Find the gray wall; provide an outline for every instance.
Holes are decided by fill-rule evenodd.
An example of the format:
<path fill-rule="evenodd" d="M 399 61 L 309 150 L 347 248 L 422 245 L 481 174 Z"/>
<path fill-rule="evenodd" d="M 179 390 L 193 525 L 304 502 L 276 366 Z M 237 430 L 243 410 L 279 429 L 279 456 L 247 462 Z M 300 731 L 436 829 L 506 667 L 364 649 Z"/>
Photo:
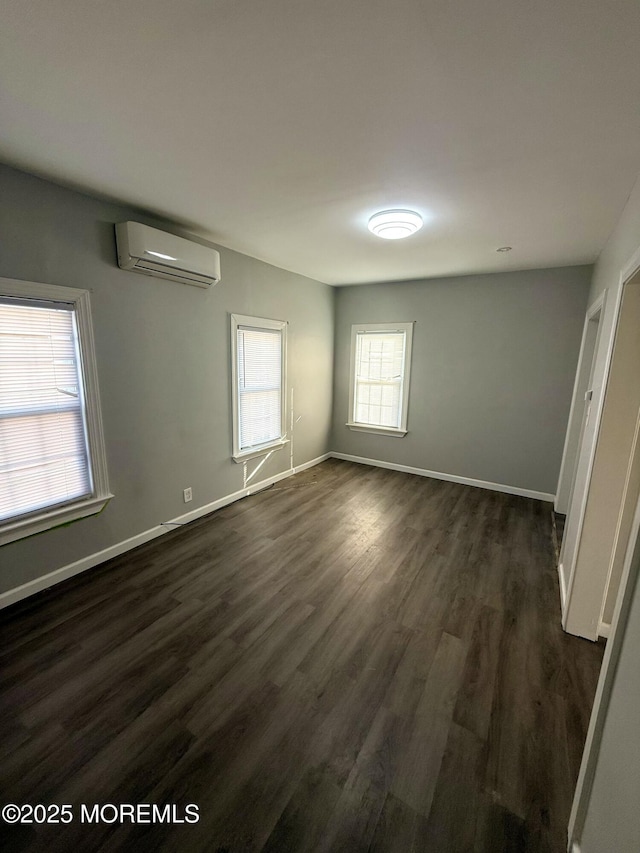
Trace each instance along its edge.
<path fill-rule="evenodd" d="M 619 282 L 619 278 L 623 269 L 640 247 L 640 176 L 632 191 L 622 214 L 600 255 L 594 269 L 591 291 L 589 297 L 589 306 L 593 303 L 605 288 L 616 288 Z M 608 304 L 608 313 L 613 311 L 613 304 Z"/>
<path fill-rule="evenodd" d="M 623 853 L 638 850 L 640 831 L 640 582 L 636 581 L 611 696 L 606 716 L 591 795 L 587 811 L 581 843 L 582 853 Z M 640 179 L 636 184 L 619 221 L 597 262 L 589 302 L 593 302 L 604 288 L 617 288 L 620 273 L 640 247 Z M 636 546 L 632 576 L 639 577 L 640 548 Z M 613 325 L 612 298 L 606 311 L 609 328 Z"/>
<path fill-rule="evenodd" d="M 590 801 L 583 830 L 581 847 L 582 853 L 630 853 L 640 848 L 640 666 L 639 662 L 640 640 L 640 584 L 636 583 L 604 727 Z M 638 558 L 633 573 L 638 574 Z M 640 548 L 635 554 L 640 557 Z"/>
<path fill-rule="evenodd" d="M 130 218 L 180 233 L 179 228 L 136 210 L 82 194 L 0 165 L 0 276 L 91 289 L 110 482 L 115 497 L 101 515 L 3 547 L 0 551 L 0 593 L 118 543 L 242 488 L 242 467 L 232 462 L 229 369 L 229 312 L 289 320 L 290 383 L 295 395 L 294 465 L 300 465 L 331 450 L 543 492 L 555 489 L 591 269 L 584 267 L 343 288 L 336 290 L 221 247 L 222 282 L 209 291 L 124 272 L 117 267 L 112 224 Z M 371 436 L 346 430 L 350 325 L 355 322 L 381 322 L 416 320 L 408 437 L 401 439 Z M 259 476 L 267 478 L 289 468 L 289 450 L 276 452 Z M 181 490 L 193 487 L 194 502 L 184 505 Z M 334 374 L 334 307 L 337 333 Z M 332 389 L 335 413 L 331 440 Z"/>
<path fill-rule="evenodd" d="M 552 269 L 339 288 L 336 299 L 336 341 L 332 446 L 338 452 L 546 493 L 555 493 L 570 405 L 592 267 L 582 266 Z M 348 405 L 350 326 L 355 323 L 403 322 L 415 320 L 408 435 L 402 439 L 351 432 L 346 426 Z"/>
<path fill-rule="evenodd" d="M 0 592 L 5 591 L 243 488 L 243 467 L 231 461 L 230 365 L 229 312 L 289 320 L 289 382 L 294 388 L 296 417 L 294 465 L 299 465 L 328 452 L 332 387 L 333 329 L 333 289 L 221 247 L 222 282 L 209 291 L 119 270 L 117 266 L 113 224 L 131 218 L 168 230 L 178 230 L 138 211 L 92 198 L 0 165 L 0 276 L 89 289 L 91 296 L 110 485 L 115 497 L 100 515 L 2 547 L 0 551 Z M 274 454 L 257 479 L 289 469 L 289 448 Z M 181 490 L 193 487 L 194 502 L 184 505 Z"/>
<path fill-rule="evenodd" d="M 603 292 L 607 291 L 604 309 L 599 325 L 599 353 L 605 353 L 614 333 L 616 318 L 616 295 L 619 291 L 620 274 L 640 245 L 640 177 L 634 187 L 620 218 L 598 258 L 594 269 L 587 307 L 592 306 Z M 562 482 L 558 491 L 566 500 L 571 487 L 577 459 L 583 408 L 582 401 L 575 406 L 576 416 L 570 427 L 570 431 L 567 437 L 566 463 Z M 566 512 L 568 508 L 563 500 L 558 507 L 559 511 Z"/>

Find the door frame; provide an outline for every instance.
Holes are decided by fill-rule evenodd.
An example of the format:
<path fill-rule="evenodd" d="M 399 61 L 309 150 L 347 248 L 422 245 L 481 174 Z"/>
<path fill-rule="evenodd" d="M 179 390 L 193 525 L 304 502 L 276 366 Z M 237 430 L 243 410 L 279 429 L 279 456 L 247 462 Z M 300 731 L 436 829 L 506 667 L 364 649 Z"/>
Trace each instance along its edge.
<path fill-rule="evenodd" d="M 638 499 L 630 531 L 617 598 L 593 705 L 578 778 L 574 794 L 568 829 L 568 851 L 579 850 L 592 790 L 604 727 L 608 711 L 618 663 L 622 649 L 627 620 L 635 588 L 640 572 L 640 499 Z M 615 302 L 615 312 L 609 336 L 610 341 L 607 356 L 607 376 L 612 357 L 624 286 L 640 272 L 640 247 L 620 273 Z M 634 454 L 640 454 L 640 446 L 635 443 Z M 634 464 L 633 455 L 629 464 Z M 603 413 L 600 407 L 599 416 Z"/>
<path fill-rule="evenodd" d="M 584 612 L 579 602 L 572 602 L 572 594 L 576 578 L 576 566 L 582 535 L 596 452 L 605 402 L 605 395 L 611 367 L 625 286 L 640 272 L 640 246 L 622 269 L 615 287 L 602 303 L 600 322 L 600 335 L 595 354 L 592 403 L 590 423 L 583 437 L 582 447 L 578 449 L 576 465 L 576 483 L 566 521 L 558 568 L 562 609 L 562 626 L 566 629 L 571 620 L 572 632 L 595 641 L 598 636 L 600 613 Z M 587 313 L 593 314 L 598 309 L 597 300 Z M 598 612 L 602 608 L 599 601 Z"/>
<path fill-rule="evenodd" d="M 571 501 L 579 453 L 582 441 L 582 431 L 578 435 L 578 440 L 572 448 L 573 438 L 577 425 L 578 416 L 583 410 L 584 394 L 589 388 L 595 366 L 595 359 L 597 354 L 607 292 L 605 290 L 587 310 L 585 318 L 568 422 L 554 505 L 555 511 L 566 515 Z M 589 348 L 590 326 L 597 319 L 598 325 L 593 350 Z M 589 361 L 589 373 L 585 374 L 587 358 Z M 580 415 L 580 430 L 582 427 L 583 415 Z"/>
<path fill-rule="evenodd" d="M 626 624 L 640 568 L 640 498 L 636 506 L 618 594 L 611 627 L 611 635 L 607 642 L 591 715 L 577 783 L 574 795 L 568 828 L 568 851 L 578 850 L 584 827 L 593 785 L 603 732 L 614 683 L 616 671 L 622 648 Z M 636 453 L 640 453 L 640 448 L 636 445 Z"/>
<path fill-rule="evenodd" d="M 605 328 L 606 308 L 610 300 L 607 288 L 589 308 L 586 315 L 581 358 L 585 357 L 587 326 L 599 313 L 599 327 L 592 362 L 592 396 L 590 410 L 590 429 L 582 432 L 580 445 L 576 449 L 574 468 L 572 477 L 571 494 L 564 531 L 558 566 L 562 612 L 562 626 L 566 626 L 580 541 L 583 528 L 598 437 L 604 404 L 605 392 L 612 357 L 622 292 L 621 286 L 614 299 L 614 319 L 607 335 Z M 572 406 L 573 413 L 577 411 L 577 402 L 574 398 Z"/>

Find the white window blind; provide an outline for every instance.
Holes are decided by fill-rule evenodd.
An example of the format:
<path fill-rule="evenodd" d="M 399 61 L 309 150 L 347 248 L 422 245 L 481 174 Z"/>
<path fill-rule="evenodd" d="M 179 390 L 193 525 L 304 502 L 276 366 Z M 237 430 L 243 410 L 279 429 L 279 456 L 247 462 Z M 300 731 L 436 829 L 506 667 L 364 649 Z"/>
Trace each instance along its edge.
<path fill-rule="evenodd" d="M 244 451 L 282 439 L 282 381 L 283 371 L 282 354 L 282 329 L 254 328 L 239 326 L 237 330 L 237 375 L 239 450 Z"/>
<path fill-rule="evenodd" d="M 373 332 L 359 331 L 356 336 L 354 409 L 353 417 L 355 423 L 396 428 L 400 428 L 402 415 L 403 389 L 406 333 L 402 331 Z"/>
<path fill-rule="evenodd" d="M 92 493 L 92 480 L 87 447 L 84 396 L 82 385 L 75 313 L 72 305 L 41 302 L 29 304 L 21 300 L 1 298 L 0 303 L 0 522 L 77 499 Z"/>
<path fill-rule="evenodd" d="M 412 343 L 414 323 L 410 322 L 387 324 L 360 324 L 351 326 L 351 359 L 348 427 L 353 430 L 391 436 L 402 437 L 407 434 Z"/>

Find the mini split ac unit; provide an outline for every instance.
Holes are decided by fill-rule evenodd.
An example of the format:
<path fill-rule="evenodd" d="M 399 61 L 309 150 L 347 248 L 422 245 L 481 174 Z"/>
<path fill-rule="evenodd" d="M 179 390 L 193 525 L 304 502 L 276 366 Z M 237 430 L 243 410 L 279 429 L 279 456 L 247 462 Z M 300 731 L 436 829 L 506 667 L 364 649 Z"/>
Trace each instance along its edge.
<path fill-rule="evenodd" d="M 190 285 L 206 287 L 216 284 L 220 281 L 220 257 L 216 250 L 191 241 L 136 222 L 129 221 L 115 224 L 118 259 L 118 263 L 121 268 Z"/>

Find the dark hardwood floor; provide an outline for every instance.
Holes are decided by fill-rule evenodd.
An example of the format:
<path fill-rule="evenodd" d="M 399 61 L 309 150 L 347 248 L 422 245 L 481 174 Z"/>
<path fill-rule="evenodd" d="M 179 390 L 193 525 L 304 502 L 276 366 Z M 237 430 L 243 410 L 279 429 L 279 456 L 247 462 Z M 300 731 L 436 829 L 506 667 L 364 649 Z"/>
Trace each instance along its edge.
<path fill-rule="evenodd" d="M 1 803 L 71 804 L 74 822 L 52 826 L 0 826 L 0 848 L 9 851 L 145 851 L 410 853 L 564 852 L 566 827 L 603 648 L 561 632 L 550 504 L 332 459 L 0 613 Z M 103 804 L 175 804 L 180 819 L 188 803 L 199 806 L 199 823 L 81 823 L 81 805 Z"/>

